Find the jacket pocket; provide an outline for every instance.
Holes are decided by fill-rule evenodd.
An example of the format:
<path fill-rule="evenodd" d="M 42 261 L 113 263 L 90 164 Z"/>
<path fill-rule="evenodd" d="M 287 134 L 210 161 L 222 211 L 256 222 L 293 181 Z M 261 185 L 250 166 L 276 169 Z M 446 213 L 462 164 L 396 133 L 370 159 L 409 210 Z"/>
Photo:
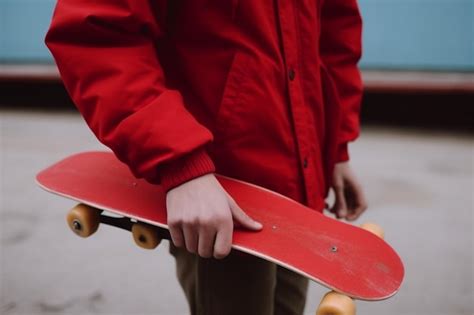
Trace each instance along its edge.
<path fill-rule="evenodd" d="M 227 77 L 222 97 L 216 118 L 215 131 L 214 137 L 217 143 L 220 140 L 228 140 L 228 138 L 236 136 L 244 131 L 244 126 L 241 120 L 242 115 L 245 115 L 245 102 L 251 86 L 249 78 L 249 68 L 248 59 L 244 53 L 236 52 L 233 58 Z"/>

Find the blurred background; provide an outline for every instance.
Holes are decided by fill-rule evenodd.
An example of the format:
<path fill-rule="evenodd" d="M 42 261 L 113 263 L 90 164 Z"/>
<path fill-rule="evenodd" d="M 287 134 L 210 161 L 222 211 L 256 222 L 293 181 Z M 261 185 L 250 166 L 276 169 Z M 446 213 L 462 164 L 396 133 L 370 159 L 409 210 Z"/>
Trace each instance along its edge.
<path fill-rule="evenodd" d="M 473 213 L 473 196 L 474 40 L 474 0 L 360 0 L 364 24 L 364 56 L 361 64 L 365 86 L 361 138 L 351 146 L 352 162 L 365 187 L 371 207 L 360 221 L 374 221 L 385 227 L 387 240 L 401 255 L 406 267 L 406 278 L 400 292 L 389 300 L 378 302 L 358 302 L 359 314 L 474 314 Z M 134 245 L 130 234 L 103 225 L 95 236 L 85 240 L 79 239 L 68 230 L 63 217 L 74 203 L 48 194 L 36 187 L 34 177 L 39 170 L 69 154 L 85 150 L 104 149 L 95 139 L 75 109 L 63 87 L 51 58 L 43 43 L 54 5 L 52 0 L 0 0 L 0 303 L 0 314 L 188 314 L 184 296 L 175 280 L 173 260 L 168 256 L 166 243 L 155 251 L 143 251 Z M 312 282 L 306 311 L 312 315 L 326 289 Z"/>

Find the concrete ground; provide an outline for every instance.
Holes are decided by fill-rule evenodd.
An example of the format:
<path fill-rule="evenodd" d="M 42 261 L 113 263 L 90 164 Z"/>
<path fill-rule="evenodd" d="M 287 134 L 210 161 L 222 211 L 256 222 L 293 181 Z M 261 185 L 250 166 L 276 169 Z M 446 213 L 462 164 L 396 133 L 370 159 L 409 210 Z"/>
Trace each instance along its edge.
<path fill-rule="evenodd" d="M 154 251 L 144 251 L 134 245 L 130 234 L 105 225 L 90 239 L 79 239 L 68 230 L 64 220 L 65 212 L 75 203 L 46 193 L 35 185 L 34 176 L 42 168 L 71 153 L 101 148 L 78 114 L 71 112 L 36 112 L 0 110 L 1 137 L 0 172 L 1 183 L 0 252 L 1 314 L 188 314 L 184 296 L 175 280 L 173 260 L 167 253 L 167 244 Z M 406 277 L 400 292 L 389 300 L 378 302 L 358 302 L 359 314 L 431 314 L 473 314 L 473 138 L 468 136 L 418 131 L 386 129 L 370 127 L 363 130 L 360 140 L 351 147 L 353 164 L 364 185 L 370 201 L 370 208 L 361 221 L 376 221 L 385 228 L 387 241 L 400 253 L 406 265 Z M 308 314 L 312 314 L 326 289 L 312 282 L 306 309 Z"/>

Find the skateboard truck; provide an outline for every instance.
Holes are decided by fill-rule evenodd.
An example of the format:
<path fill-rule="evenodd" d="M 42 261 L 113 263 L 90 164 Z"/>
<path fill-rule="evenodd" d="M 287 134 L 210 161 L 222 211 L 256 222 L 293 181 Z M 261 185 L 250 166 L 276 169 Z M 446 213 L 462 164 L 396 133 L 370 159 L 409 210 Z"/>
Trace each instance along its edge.
<path fill-rule="evenodd" d="M 102 210 L 83 204 L 79 204 L 70 210 L 67 216 L 67 221 L 70 228 L 76 235 L 86 238 L 95 233 L 101 223 L 113 226 L 132 232 L 135 243 L 140 247 L 147 249 L 153 249 L 157 247 L 161 241 L 161 239 L 171 239 L 170 235 L 168 230 L 151 225 L 143 222 L 133 221 L 131 219 L 124 217 L 115 217 L 104 215 Z"/>

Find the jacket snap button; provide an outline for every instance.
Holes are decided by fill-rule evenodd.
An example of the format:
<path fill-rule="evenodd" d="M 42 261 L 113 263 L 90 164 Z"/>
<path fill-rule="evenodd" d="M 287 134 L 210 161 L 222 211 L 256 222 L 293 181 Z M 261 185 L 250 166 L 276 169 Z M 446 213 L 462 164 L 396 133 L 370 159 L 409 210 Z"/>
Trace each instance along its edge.
<path fill-rule="evenodd" d="M 308 159 L 306 158 L 304 158 L 303 163 L 303 167 L 306 168 L 308 167 Z"/>
<path fill-rule="evenodd" d="M 293 81 L 295 79 L 296 73 L 294 69 L 292 68 L 290 69 L 289 70 L 288 74 L 290 81 Z"/>

